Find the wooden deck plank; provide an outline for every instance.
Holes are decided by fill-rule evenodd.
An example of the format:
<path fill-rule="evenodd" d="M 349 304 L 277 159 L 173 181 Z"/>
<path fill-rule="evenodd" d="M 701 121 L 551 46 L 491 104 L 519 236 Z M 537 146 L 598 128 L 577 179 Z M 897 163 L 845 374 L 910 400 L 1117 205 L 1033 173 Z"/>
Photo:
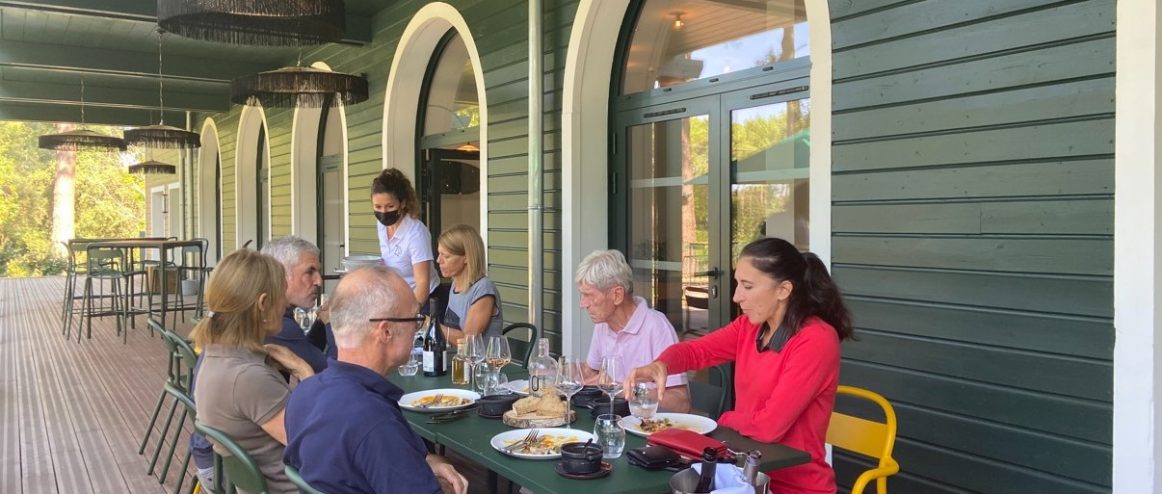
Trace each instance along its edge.
<path fill-rule="evenodd" d="M 148 458 L 135 454 L 165 375 L 165 353 L 158 336 L 151 337 L 142 317 L 138 319 L 136 329 L 130 329 L 127 345 L 116 335 L 114 318 L 94 320 L 92 339 L 66 341 L 60 334 L 60 294 L 64 287 L 63 278 L 0 279 L 0 369 L 4 370 L 0 392 L 0 459 L 0 493 L 97 492 L 163 493 L 173 488 L 185 442 L 180 443 L 166 486 L 159 485 L 155 476 L 145 475 Z"/>

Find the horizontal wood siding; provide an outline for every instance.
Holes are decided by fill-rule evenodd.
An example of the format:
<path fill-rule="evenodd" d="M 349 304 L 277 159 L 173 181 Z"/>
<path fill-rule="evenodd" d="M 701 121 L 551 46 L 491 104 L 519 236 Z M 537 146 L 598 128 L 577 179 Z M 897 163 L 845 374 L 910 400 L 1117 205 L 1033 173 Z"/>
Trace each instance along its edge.
<path fill-rule="evenodd" d="M 892 492 L 1091 493 L 1111 490 L 1112 358 L 1114 0 L 1061 1 L 1057 0 L 868 0 L 831 3 L 833 54 L 833 272 L 849 301 L 861 340 L 845 344 L 842 382 L 881 392 L 895 404 L 900 426 L 896 454 L 903 471 L 890 482 Z M 834 460 L 840 484 L 848 485 L 870 462 L 842 452 Z"/>
<path fill-rule="evenodd" d="M 506 322 L 526 322 L 528 293 L 528 81 L 527 3 L 516 0 L 464 0 L 447 2 L 458 10 L 467 21 L 483 65 L 488 109 L 489 159 L 487 176 L 489 229 L 487 236 L 491 276 L 500 288 Z M 372 20 L 373 40 L 365 46 L 327 45 L 304 51 L 303 62 L 323 61 L 336 71 L 367 74 L 370 85 L 370 100 L 342 109 L 345 113 L 349 164 L 349 247 L 352 254 L 378 254 L 375 222 L 368 203 L 371 181 L 382 169 L 383 104 L 388 74 L 401 35 L 416 12 L 428 2 L 413 0 L 388 3 Z M 564 55 L 577 5 L 577 0 L 549 0 L 543 3 L 544 50 L 544 230 L 544 329 L 560 349 L 560 196 L 560 97 L 563 89 Z M 270 142 L 271 226 L 273 236 L 291 233 L 291 132 L 293 111 L 269 108 L 266 112 Z M 223 225 L 226 251 L 235 249 L 234 172 L 234 151 L 241 108 L 236 106 L 230 112 L 213 116 L 219 128 L 223 163 Z M 400 163 L 393 166 L 412 168 L 413 163 Z"/>

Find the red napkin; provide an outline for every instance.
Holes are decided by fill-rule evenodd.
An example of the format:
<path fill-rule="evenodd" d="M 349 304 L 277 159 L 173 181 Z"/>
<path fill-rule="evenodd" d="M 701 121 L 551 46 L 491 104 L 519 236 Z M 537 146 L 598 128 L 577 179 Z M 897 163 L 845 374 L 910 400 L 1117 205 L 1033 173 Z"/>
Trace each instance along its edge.
<path fill-rule="evenodd" d="M 674 428 L 670 428 L 650 435 L 646 438 L 648 443 L 666 447 L 686 457 L 699 461 L 701 460 L 704 449 L 708 447 L 716 449 L 720 461 L 734 462 L 734 456 L 722 442 L 689 430 Z"/>

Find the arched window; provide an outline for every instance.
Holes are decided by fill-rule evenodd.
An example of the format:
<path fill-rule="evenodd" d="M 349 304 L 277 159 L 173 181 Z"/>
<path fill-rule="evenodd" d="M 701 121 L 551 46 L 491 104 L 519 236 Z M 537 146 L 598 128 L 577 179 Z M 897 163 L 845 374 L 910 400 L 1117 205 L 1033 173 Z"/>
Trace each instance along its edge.
<path fill-rule="evenodd" d="M 611 164 L 611 242 L 628 253 L 641 293 L 679 328 L 696 329 L 720 327 L 731 319 L 730 273 L 739 250 L 747 243 L 762 236 L 779 236 L 807 250 L 810 214 L 808 191 L 810 145 L 809 36 L 804 0 L 785 0 L 716 2 L 697 0 L 647 0 L 633 3 L 623 29 L 615 71 L 617 93 L 610 104 L 615 136 Z"/>
<path fill-rule="evenodd" d="M 468 224 L 480 230 L 481 195 L 480 190 L 480 106 L 475 76 L 467 48 L 463 39 L 456 30 L 449 30 L 437 45 L 425 75 L 420 101 L 422 110 L 416 134 L 420 136 L 417 187 L 425 213 L 425 221 L 432 232 L 434 241 L 441 231 L 457 224 Z"/>

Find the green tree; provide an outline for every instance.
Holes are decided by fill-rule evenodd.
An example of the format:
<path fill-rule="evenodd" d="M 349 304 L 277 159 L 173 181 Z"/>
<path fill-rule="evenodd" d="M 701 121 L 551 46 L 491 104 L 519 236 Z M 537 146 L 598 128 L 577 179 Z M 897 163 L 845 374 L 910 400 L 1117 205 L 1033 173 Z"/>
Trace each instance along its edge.
<path fill-rule="evenodd" d="M 52 210 L 56 157 L 55 152 L 37 149 L 37 136 L 54 132 L 53 123 L 0 122 L 0 276 L 32 276 L 59 272 L 62 260 L 53 253 L 52 232 Z M 127 174 L 120 153 L 84 151 L 76 153 L 75 235 L 82 237 L 135 237 L 144 226 L 144 184 L 141 178 Z M 120 133 L 120 129 L 94 126 L 91 130 L 116 135 Z"/>

